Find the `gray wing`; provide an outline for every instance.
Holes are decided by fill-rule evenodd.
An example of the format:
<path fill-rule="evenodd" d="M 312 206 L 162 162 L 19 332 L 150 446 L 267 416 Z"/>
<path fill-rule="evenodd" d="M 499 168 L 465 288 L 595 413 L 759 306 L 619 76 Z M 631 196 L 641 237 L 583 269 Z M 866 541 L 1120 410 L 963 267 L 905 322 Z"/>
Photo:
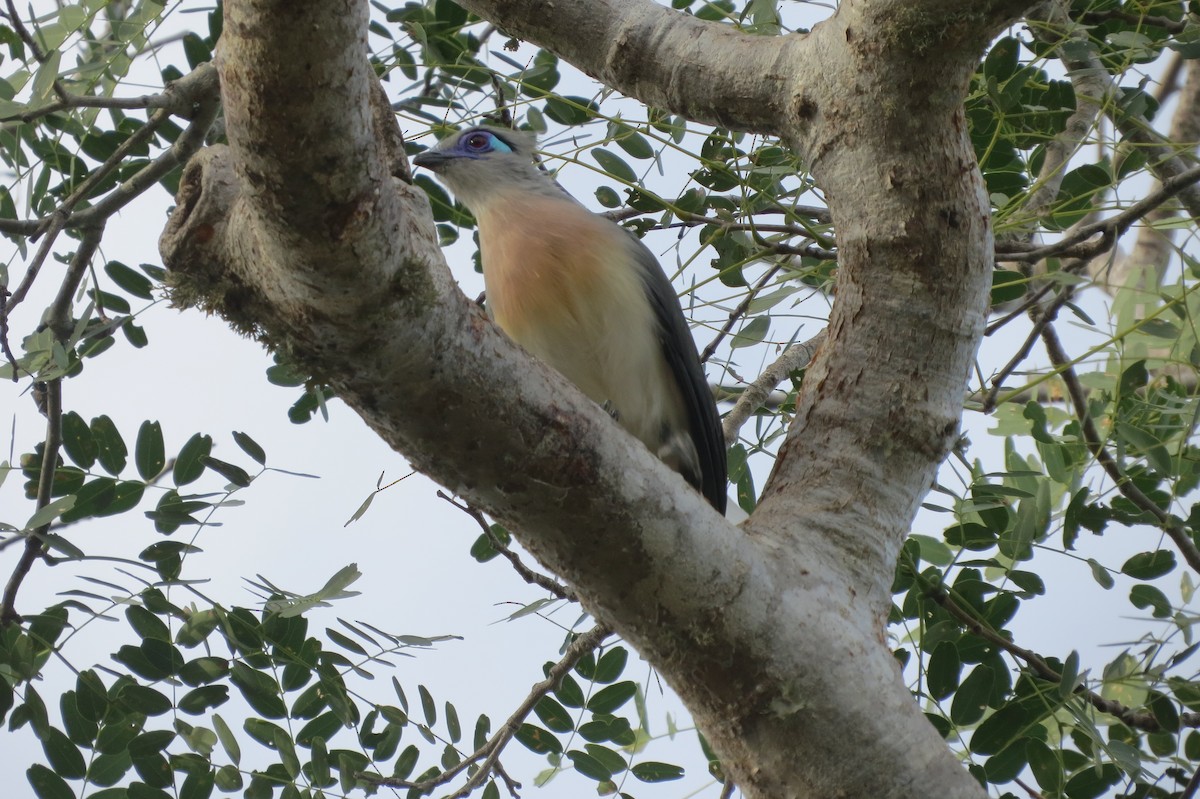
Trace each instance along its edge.
<path fill-rule="evenodd" d="M 656 321 L 662 352 L 678 386 L 686 408 L 690 437 L 699 461 L 699 475 L 685 475 L 719 512 L 725 514 L 727 478 L 726 450 L 720 419 L 691 335 L 674 289 L 652 252 L 639 240 L 630 234 Z"/>

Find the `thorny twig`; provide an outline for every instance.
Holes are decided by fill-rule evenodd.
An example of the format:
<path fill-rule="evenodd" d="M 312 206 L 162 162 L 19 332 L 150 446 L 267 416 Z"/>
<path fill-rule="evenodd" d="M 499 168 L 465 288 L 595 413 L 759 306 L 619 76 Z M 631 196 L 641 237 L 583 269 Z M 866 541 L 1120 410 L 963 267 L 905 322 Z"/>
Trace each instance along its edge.
<path fill-rule="evenodd" d="M 498 763 L 500 755 L 538 702 L 557 687 L 562 678 L 586 655 L 598 648 L 612 632 L 606 624 L 598 623 L 593 629 L 576 637 L 568 646 L 560 660 L 549 668 L 546 678 L 533 686 L 527 696 L 499 730 L 477 750 L 452 768 L 426 781 L 414 783 L 394 778 L 381 778 L 376 775 L 360 775 L 378 785 L 412 789 L 420 793 L 428 793 L 437 787 L 446 784 L 470 767 L 478 763 L 478 769 L 459 790 L 446 799 L 462 799 L 478 787 L 494 772 L 500 774 L 512 795 L 521 786 L 503 772 Z"/>
<path fill-rule="evenodd" d="M 577 597 L 572 590 L 549 577 L 534 571 L 524 564 L 520 557 L 497 537 L 481 511 L 465 503 L 461 503 L 439 489 L 436 495 L 475 520 L 496 550 L 510 562 L 516 572 L 528 583 L 539 586 L 558 598 L 568 601 L 577 601 Z"/>

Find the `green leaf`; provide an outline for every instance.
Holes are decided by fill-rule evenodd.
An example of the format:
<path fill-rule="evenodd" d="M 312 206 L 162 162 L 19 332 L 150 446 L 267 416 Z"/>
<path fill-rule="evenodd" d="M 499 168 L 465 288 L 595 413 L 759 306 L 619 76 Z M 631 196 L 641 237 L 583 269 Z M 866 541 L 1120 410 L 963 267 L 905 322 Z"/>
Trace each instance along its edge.
<path fill-rule="evenodd" d="M 567 751 L 567 756 L 572 762 L 577 772 L 585 776 L 600 782 L 611 780 L 613 773 L 598 760 L 586 752 L 575 750 Z"/>
<path fill-rule="evenodd" d="M 420 750 L 414 745 L 409 745 L 399 756 L 394 767 L 392 776 L 399 779 L 407 779 L 411 774 L 417 763 L 420 756 Z"/>
<path fill-rule="evenodd" d="M 324 738 L 316 735 L 310 743 L 311 758 L 310 763 L 310 778 L 313 784 L 321 788 L 328 787 L 334 783 L 329 767 L 327 746 Z"/>
<path fill-rule="evenodd" d="M 215 731 L 222 746 L 230 760 L 236 765 L 240 763 L 240 749 L 235 736 L 224 720 L 218 714 L 214 714 L 212 718 Z"/>
<path fill-rule="evenodd" d="M 1159 550 L 1151 552 L 1143 552 L 1135 555 L 1128 559 L 1120 570 L 1124 573 L 1136 579 L 1145 580 L 1151 580 L 1171 572 L 1176 567 L 1176 560 L 1173 552 L 1166 550 Z"/>
<path fill-rule="evenodd" d="M 492 524 L 490 528 L 491 536 L 486 533 L 481 533 L 470 548 L 470 555 L 478 562 L 482 563 L 487 562 L 500 554 L 500 550 L 496 548 L 492 541 L 492 536 L 506 547 L 511 541 L 511 537 L 507 530 L 498 524 Z"/>
<path fill-rule="evenodd" d="M 204 466 L 202 459 L 210 454 L 213 442 L 211 437 L 197 433 L 191 437 L 181 450 L 176 460 L 173 472 L 173 479 L 176 486 L 182 486 L 194 482 L 203 474 Z"/>
<path fill-rule="evenodd" d="M 27 778 L 38 799 L 75 799 L 75 794 L 63 779 L 51 770 L 39 764 L 35 764 L 26 769 Z"/>
<path fill-rule="evenodd" d="M 169 698 L 155 689 L 141 685 L 131 684 L 125 686 L 118 695 L 118 699 L 124 704 L 131 709 L 149 716 L 161 715 L 171 710 L 172 704 Z"/>
<path fill-rule="evenodd" d="M 537 754 L 559 753 L 563 752 L 561 743 L 552 733 L 529 723 L 523 723 L 514 736 L 518 742 Z"/>
<path fill-rule="evenodd" d="M 568 707 L 579 708 L 583 707 L 585 702 L 585 697 L 581 688 L 578 683 L 571 675 L 567 674 L 561 679 L 558 689 L 554 692 L 557 699 L 564 705 Z"/>
<path fill-rule="evenodd" d="M 770 318 L 764 315 L 755 318 L 745 325 L 734 335 L 730 342 L 730 348 L 735 349 L 752 346 L 762 342 L 770 330 Z"/>
<path fill-rule="evenodd" d="M 626 681 L 611 685 L 595 693 L 587 703 L 587 708 L 594 713 L 611 713 L 618 709 L 637 693 L 637 683 Z"/>
<path fill-rule="evenodd" d="M 295 780 L 301 774 L 301 765 L 294 745 L 289 735 L 283 729 L 278 729 L 273 737 L 274 746 L 279 755 L 285 771 L 290 779 Z"/>
<path fill-rule="evenodd" d="M 456 743 L 460 741 L 462 736 L 460 722 L 456 708 L 449 702 L 445 702 L 445 720 L 448 734 L 452 743 Z"/>
<path fill-rule="evenodd" d="M 623 756 L 609 747 L 601 746 L 593 743 L 585 744 L 584 748 L 588 754 L 603 765 L 611 774 L 615 775 L 623 772 L 628 769 L 628 764 Z"/>
<path fill-rule="evenodd" d="M 92 432 L 81 416 L 72 410 L 63 414 L 61 424 L 62 445 L 68 457 L 82 469 L 90 469 L 95 463 L 97 451 Z"/>
<path fill-rule="evenodd" d="M 1029 710 L 1020 703 L 1010 703 L 989 716 L 973 733 L 970 743 L 970 751 L 983 755 L 997 754 L 1014 741 L 1020 739 L 1025 733 L 1025 727 L 1031 721 Z"/>
<path fill-rule="evenodd" d="M 951 695 L 958 686 L 961 663 L 957 647 L 952 641 L 942 641 L 934 649 L 929 659 L 926 671 L 927 688 L 930 696 L 936 699 L 943 699 Z"/>
<path fill-rule="evenodd" d="M 121 288 L 128 293 L 141 299 L 153 300 L 152 283 L 144 275 L 117 261 L 111 261 L 103 268 L 107 275 Z"/>
<path fill-rule="evenodd" d="M 1112 588 L 1115 584 L 1113 577 L 1104 566 L 1094 559 L 1090 558 L 1087 561 L 1091 569 L 1094 580 L 1102 587 L 1107 590 Z"/>
<path fill-rule="evenodd" d="M 432 727 L 436 724 L 437 718 L 436 706 L 432 696 L 428 690 L 424 685 L 419 685 L 418 690 L 425 720 L 428 726 Z"/>
<path fill-rule="evenodd" d="M 264 449 L 247 434 L 239 431 L 233 431 L 232 435 L 236 444 L 250 457 L 256 462 L 264 466 L 266 462 L 266 455 Z"/>
<path fill-rule="evenodd" d="M 1134 585 L 1130 592 L 1130 602 L 1139 609 L 1152 608 L 1152 615 L 1156 618 L 1166 618 L 1170 616 L 1172 611 L 1170 603 L 1162 591 L 1152 586 L 1143 584 Z"/>
<path fill-rule="evenodd" d="M 201 715 L 211 708 L 217 707 L 229 700 L 229 688 L 224 685 L 210 685 L 196 688 L 183 695 L 178 701 L 178 709 L 182 712 L 194 715 Z"/>
<path fill-rule="evenodd" d="M 161 473 L 165 465 L 165 450 L 161 426 L 159 422 L 146 420 L 140 426 L 135 446 L 135 465 L 139 474 L 143 480 L 151 481 Z"/>
<path fill-rule="evenodd" d="M 234 485 L 243 488 L 250 485 L 251 479 L 246 471 L 237 466 L 207 455 L 201 455 L 200 460 L 204 466 L 218 473 Z"/>
<path fill-rule="evenodd" d="M 683 768 L 675 765 L 651 761 L 646 761 L 635 765 L 630 768 L 630 772 L 640 781 L 650 783 L 674 780 L 682 778 L 685 773 Z"/>
<path fill-rule="evenodd" d="M 190 773 L 186 776 L 180 789 L 178 799 L 207 799 L 211 796 L 215 781 L 215 774 L 210 768 Z"/>
<path fill-rule="evenodd" d="M 119 752 L 107 754 L 101 754 L 92 760 L 88 769 L 88 780 L 92 783 L 101 787 L 114 785 L 121 780 L 133 766 L 132 759 L 123 747 Z"/>
<path fill-rule="evenodd" d="M 629 129 L 627 133 L 618 137 L 615 142 L 630 156 L 637 159 L 650 159 L 654 157 L 654 150 L 647 138 L 637 131 Z"/>
<path fill-rule="evenodd" d="M 126 617 L 133 629 L 141 639 L 149 638 L 164 641 L 169 641 L 171 637 L 170 631 L 166 624 L 157 616 L 141 606 L 131 605 L 126 610 Z"/>
<path fill-rule="evenodd" d="M 287 714 L 287 710 L 279 691 L 278 683 L 271 677 L 256 670 L 245 662 L 239 661 L 232 665 L 230 678 L 250 706 L 258 713 L 267 718 L 284 718 Z"/>
<path fill-rule="evenodd" d="M 32 531 L 44 525 L 49 525 L 63 513 L 72 508 L 76 501 L 76 496 L 68 495 L 53 501 L 39 509 L 31 516 L 22 529 Z"/>
<path fill-rule="evenodd" d="M 110 474 L 117 476 L 125 468 L 128 452 L 126 446 L 113 421 L 106 415 L 101 415 L 91 420 L 91 428 L 93 437 L 97 450 L 97 459 L 102 467 Z"/>
<path fill-rule="evenodd" d="M 991 301 L 993 306 L 1002 305 L 1019 299 L 1027 292 L 1029 279 L 1020 272 L 997 269 L 993 271 L 992 278 Z"/>
<path fill-rule="evenodd" d="M 604 683 L 610 683 L 619 678 L 625 667 L 628 657 L 628 651 L 622 647 L 614 647 L 604 654 L 598 661 L 593 678 L 595 682 Z"/>
<path fill-rule="evenodd" d="M 59 776 L 70 779 L 80 779 L 86 774 L 86 763 L 78 747 L 69 739 L 65 733 L 55 728 L 50 728 L 47 735 L 42 737 L 42 746 L 50 765 Z"/>
<path fill-rule="evenodd" d="M 573 719 L 563 706 L 549 696 L 543 696 L 534 707 L 534 712 L 543 723 L 551 730 L 555 732 L 568 732 L 574 729 Z"/>
<path fill-rule="evenodd" d="M 961 726 L 967 726 L 981 719 L 989 703 L 992 692 L 994 677 L 992 669 L 987 664 L 978 664 L 960 684 L 952 700 L 950 717 L 954 724 Z"/>
<path fill-rule="evenodd" d="M 602 148 L 594 148 L 590 151 L 592 156 L 606 173 L 620 181 L 630 184 L 637 184 L 637 176 L 633 169 L 619 156 Z"/>

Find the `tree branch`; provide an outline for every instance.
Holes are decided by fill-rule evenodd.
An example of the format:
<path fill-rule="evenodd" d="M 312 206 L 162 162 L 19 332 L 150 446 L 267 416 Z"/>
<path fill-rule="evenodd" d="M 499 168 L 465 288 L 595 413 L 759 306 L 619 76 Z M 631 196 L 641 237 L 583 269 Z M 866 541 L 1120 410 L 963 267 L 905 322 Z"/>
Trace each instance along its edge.
<path fill-rule="evenodd" d="M 970 633 L 986 640 L 1026 663 L 1033 672 L 1040 677 L 1055 683 L 1062 683 L 1062 675 L 1037 653 L 1017 645 L 994 630 L 970 611 L 958 604 L 943 587 L 929 586 L 929 596 L 963 624 Z M 1073 689 L 1074 694 L 1082 697 L 1098 710 L 1115 717 L 1130 727 L 1148 732 L 1159 732 L 1162 728 L 1152 713 L 1145 711 L 1135 711 L 1119 702 L 1105 698 L 1080 684 Z M 1180 718 L 1181 725 L 1187 727 L 1200 727 L 1200 713 L 1184 713 Z"/>
<path fill-rule="evenodd" d="M 779 357 L 761 373 L 757 379 L 746 387 L 740 394 L 733 407 L 723 420 L 723 428 L 726 445 L 731 446 L 737 439 L 741 428 L 753 413 L 764 404 L 777 386 L 791 374 L 809 363 L 826 339 L 827 331 L 823 330 L 807 341 L 789 345 Z"/>
<path fill-rule="evenodd" d="M 1163 531 L 1174 543 L 1185 560 L 1194 571 L 1200 572 L 1200 551 L 1186 529 L 1176 523 L 1170 514 L 1142 492 L 1140 488 L 1122 472 L 1121 468 L 1105 445 L 1088 411 L 1086 392 L 1074 371 L 1070 358 L 1063 348 L 1052 325 L 1046 325 L 1042 331 L 1042 338 L 1051 361 L 1059 371 L 1066 387 L 1083 434 L 1084 442 L 1097 461 L 1113 481 L 1118 491 L 1133 504 L 1154 517 Z"/>
<path fill-rule="evenodd" d="M 739 31 L 729 25 L 704 21 L 645 0 L 611 0 L 563 3 L 552 0 L 464 0 L 463 7 L 501 27 L 506 33 L 550 49 L 601 82 L 648 105 L 670 110 L 694 120 L 737 130 L 751 130 L 762 133 L 781 133 L 792 103 L 790 63 L 801 56 L 799 51 L 807 46 L 805 35 L 765 37 Z M 719 82 L 695 79 L 697 75 L 719 73 L 727 77 Z"/>
<path fill-rule="evenodd" d="M 460 503 L 439 489 L 437 496 L 468 515 L 476 522 L 496 550 L 508 560 L 519 576 L 528 583 L 542 588 L 558 598 L 567 601 L 578 602 L 578 598 L 570 589 L 547 576 L 534 571 L 524 564 L 516 553 L 512 552 L 494 533 L 482 512 L 465 503 Z"/>
<path fill-rule="evenodd" d="M 446 799 L 463 799 L 486 781 L 499 767 L 499 757 L 539 701 L 557 687 L 561 681 L 584 656 L 598 648 L 612 632 L 605 624 L 597 624 L 593 629 L 576 637 L 568 646 L 560 660 L 549 668 L 545 679 L 532 686 L 528 695 L 495 734 L 477 750 L 453 767 L 430 779 L 416 783 L 398 779 L 363 773 L 358 776 L 377 785 L 412 789 L 420 795 L 446 784 L 473 765 L 480 765 L 462 787 Z M 504 776 L 511 787 L 520 788 L 519 784 Z"/>

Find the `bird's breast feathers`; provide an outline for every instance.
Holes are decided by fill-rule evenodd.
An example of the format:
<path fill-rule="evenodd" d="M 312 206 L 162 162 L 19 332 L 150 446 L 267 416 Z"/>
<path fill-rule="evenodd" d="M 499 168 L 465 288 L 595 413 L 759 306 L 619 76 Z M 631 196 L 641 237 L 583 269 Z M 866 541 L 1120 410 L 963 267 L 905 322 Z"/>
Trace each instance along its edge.
<path fill-rule="evenodd" d="M 654 312 L 648 300 L 634 241 L 618 226 L 568 199 L 524 194 L 519 197 L 497 197 L 476 212 L 489 308 L 498 325 L 513 339 L 575 383 L 594 401 L 611 404 L 619 412 L 622 423 L 646 443 L 658 438 L 662 422 L 680 413 L 679 399 L 661 351 Z M 670 391 L 653 389 L 670 386 Z"/>

